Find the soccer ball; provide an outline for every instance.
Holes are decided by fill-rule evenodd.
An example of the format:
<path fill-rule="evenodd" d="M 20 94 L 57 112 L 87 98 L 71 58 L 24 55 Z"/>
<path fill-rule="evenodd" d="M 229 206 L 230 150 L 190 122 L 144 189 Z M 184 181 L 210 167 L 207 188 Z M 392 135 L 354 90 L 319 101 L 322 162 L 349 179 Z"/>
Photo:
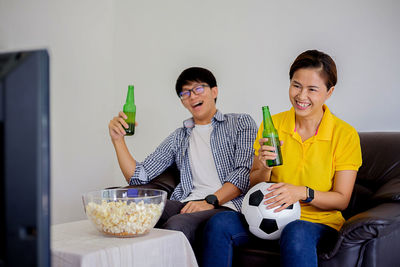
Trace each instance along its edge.
<path fill-rule="evenodd" d="M 298 201 L 280 212 L 274 212 L 278 207 L 267 209 L 265 203 L 264 195 L 271 192 L 267 190 L 274 183 L 261 182 L 250 189 L 243 199 L 242 208 L 242 212 L 244 215 L 249 226 L 250 232 L 259 238 L 273 240 L 279 238 L 284 227 L 290 222 L 300 218 L 301 211 L 300 210 L 300 205 Z"/>

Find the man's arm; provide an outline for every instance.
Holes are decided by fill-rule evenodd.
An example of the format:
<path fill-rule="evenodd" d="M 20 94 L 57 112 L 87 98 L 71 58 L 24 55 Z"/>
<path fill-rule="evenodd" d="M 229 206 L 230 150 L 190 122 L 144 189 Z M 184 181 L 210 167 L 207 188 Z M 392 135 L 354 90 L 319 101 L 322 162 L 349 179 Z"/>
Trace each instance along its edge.
<path fill-rule="evenodd" d="M 239 188 L 228 182 L 226 182 L 221 188 L 214 193 L 218 199 L 219 205 L 221 205 L 235 198 L 241 194 L 241 192 Z M 181 211 L 181 213 L 188 213 L 201 211 L 206 210 L 214 209 L 215 207 L 204 200 L 200 201 L 191 201 L 187 204 L 184 207 Z"/>
<path fill-rule="evenodd" d="M 130 179 L 133 175 L 135 171 L 136 167 L 136 162 L 132 155 L 130 153 L 127 147 L 124 139 L 117 141 L 112 140 L 116 153 L 119 165 L 122 172 L 127 182 L 129 183 Z"/>
<path fill-rule="evenodd" d="M 253 119 L 249 115 L 245 115 L 239 119 L 239 124 L 238 131 L 236 135 L 235 145 L 234 160 L 234 169 L 229 173 L 225 179 L 225 184 L 229 183 L 238 188 L 242 193 L 246 193 L 249 188 L 249 180 L 250 170 L 252 165 L 254 152 L 253 145 L 255 139 L 257 134 L 257 126 Z M 233 195 L 232 194 L 233 198 L 238 197 Z"/>
<path fill-rule="evenodd" d="M 136 161 L 129 151 L 124 140 L 125 132 L 124 127 L 128 127 L 128 126 L 124 119 L 127 116 L 122 112 L 120 112 L 118 117 L 114 117 L 109 124 L 109 131 L 116 153 L 120 168 L 125 178 L 129 184 L 145 184 L 162 172 L 174 162 L 174 153 L 172 148 L 175 140 L 175 133 L 173 133 L 164 140 L 151 155 L 150 155 L 141 163 Z"/>
<path fill-rule="evenodd" d="M 217 197 L 220 205 L 221 205 L 241 195 L 241 190 L 230 182 L 226 182 L 221 188 L 214 193 Z"/>
<path fill-rule="evenodd" d="M 116 152 L 117 157 L 120 168 L 124 176 L 128 183 L 130 179 L 134 173 L 136 168 L 136 161 L 130 153 L 126 145 L 124 138 L 126 134 L 125 129 L 122 127 L 128 128 L 128 124 L 124 120 L 128 117 L 123 112 L 119 112 L 118 116 L 114 117 L 109 123 L 109 133 Z"/>

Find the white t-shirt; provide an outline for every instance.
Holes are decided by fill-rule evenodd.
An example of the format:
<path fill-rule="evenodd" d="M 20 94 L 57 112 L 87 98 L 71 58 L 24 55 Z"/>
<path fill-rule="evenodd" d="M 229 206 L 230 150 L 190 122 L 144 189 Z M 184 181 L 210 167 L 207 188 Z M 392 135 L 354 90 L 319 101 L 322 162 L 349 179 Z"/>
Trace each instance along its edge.
<path fill-rule="evenodd" d="M 181 202 L 203 199 L 208 195 L 213 194 L 223 186 L 219 178 L 211 149 L 210 139 L 211 133 L 213 129 L 211 124 L 205 125 L 198 125 L 196 124 L 192 131 L 189 141 L 189 157 L 191 170 L 193 178 L 193 189 L 189 196 Z M 230 201 L 222 205 L 230 208 L 234 210 L 237 210 L 231 201 Z"/>

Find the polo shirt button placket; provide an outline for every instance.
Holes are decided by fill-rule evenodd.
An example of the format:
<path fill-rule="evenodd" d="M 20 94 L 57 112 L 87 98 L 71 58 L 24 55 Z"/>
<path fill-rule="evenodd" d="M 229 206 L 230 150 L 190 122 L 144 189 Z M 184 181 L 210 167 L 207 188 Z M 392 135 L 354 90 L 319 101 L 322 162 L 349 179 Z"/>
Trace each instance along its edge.
<path fill-rule="evenodd" d="M 306 154 L 309 148 L 310 144 L 309 142 L 308 142 L 304 144 L 304 156 Z"/>
<path fill-rule="evenodd" d="M 307 143 L 303 143 L 302 148 L 303 155 L 303 159 L 307 158 L 306 157 L 306 153 L 308 148 L 308 144 L 310 143 L 305 142 Z"/>
<path fill-rule="evenodd" d="M 306 158 L 306 150 L 305 146 L 306 144 L 304 143 L 303 142 L 301 147 L 302 149 L 302 158 L 300 166 L 301 169 L 303 169 L 305 164 Z"/>

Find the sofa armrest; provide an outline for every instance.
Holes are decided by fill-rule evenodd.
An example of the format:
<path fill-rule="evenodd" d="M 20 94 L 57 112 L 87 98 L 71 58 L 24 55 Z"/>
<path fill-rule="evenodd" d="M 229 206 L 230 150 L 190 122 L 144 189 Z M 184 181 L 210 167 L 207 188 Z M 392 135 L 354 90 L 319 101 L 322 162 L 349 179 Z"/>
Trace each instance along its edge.
<path fill-rule="evenodd" d="M 338 238 L 332 250 L 327 250 L 328 252 L 319 254 L 321 258 L 327 260 L 334 256 L 343 248 L 352 247 L 361 243 L 365 243 L 369 240 L 390 234 L 392 231 L 400 226 L 400 202 L 390 202 L 388 203 L 384 203 L 356 215 L 347 220 L 338 234 Z"/>

